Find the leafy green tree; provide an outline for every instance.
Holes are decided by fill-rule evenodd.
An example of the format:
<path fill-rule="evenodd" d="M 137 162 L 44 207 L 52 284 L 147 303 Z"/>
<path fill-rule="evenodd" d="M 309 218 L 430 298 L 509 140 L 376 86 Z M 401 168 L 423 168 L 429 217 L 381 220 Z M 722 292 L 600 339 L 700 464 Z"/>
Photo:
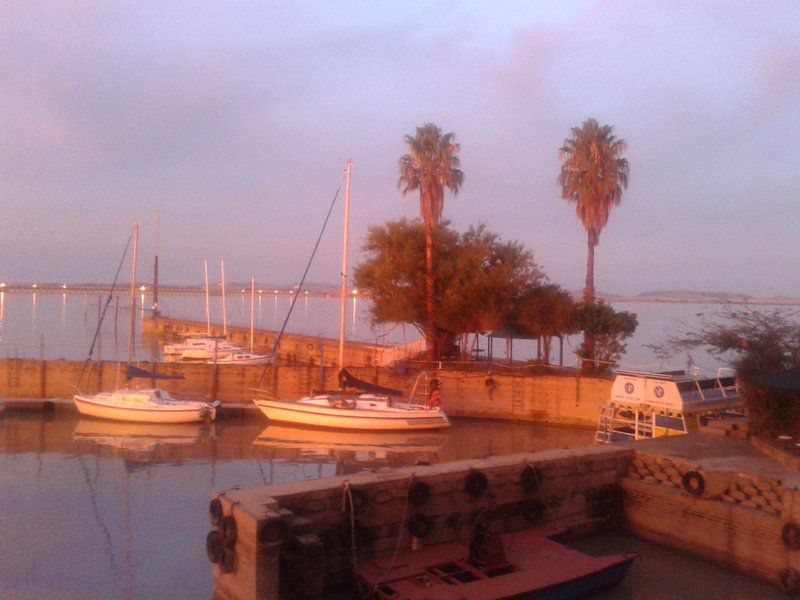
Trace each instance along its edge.
<path fill-rule="evenodd" d="M 600 233 L 607 223 L 612 208 L 620 204 L 623 192 L 627 188 L 629 175 L 629 163 L 623 155 L 627 147 L 625 140 L 616 138 L 610 125 L 600 126 L 594 118 L 585 121 L 581 127 L 573 127 L 571 137 L 566 139 L 559 151 L 562 166 L 558 179 L 564 200 L 575 204 L 577 214 L 587 232 L 588 243 L 587 271 L 584 292 L 584 303 L 593 303 L 595 298 L 594 277 L 595 248 L 599 242 Z M 587 360 L 592 360 L 594 355 L 592 338 L 587 333 L 583 342 Z"/>
<path fill-rule="evenodd" d="M 455 142 L 455 134 L 451 132 L 443 134 L 440 128 L 431 122 L 417 128 L 415 136 L 406 136 L 405 140 L 408 151 L 399 161 L 400 173 L 398 185 L 404 195 L 412 191 L 418 191 L 420 200 L 420 214 L 425 227 L 426 271 L 426 294 L 425 298 L 426 318 L 425 326 L 429 357 L 432 361 L 439 355 L 439 341 L 437 333 L 434 262 L 434 232 L 441 218 L 444 202 L 444 189 L 448 188 L 456 195 L 464 181 L 464 174 L 460 169 L 459 144 Z"/>
<path fill-rule="evenodd" d="M 553 338 L 576 333 L 580 330 L 577 320 L 577 305 L 568 292 L 556 284 L 548 283 L 541 285 L 527 287 L 520 301 L 518 313 L 516 317 L 516 329 L 521 329 L 539 338 L 541 342 L 542 359 L 545 364 L 550 364 L 551 347 Z"/>
<path fill-rule="evenodd" d="M 577 353 L 582 360 L 583 369 L 605 370 L 616 366 L 618 358 L 625 352 L 626 347 L 625 340 L 634 334 L 638 321 L 636 314 L 625 311 L 616 311 L 608 304 L 601 302 L 581 303 L 576 312 L 576 327 L 584 332 L 585 338 L 583 344 Z M 591 339 L 592 347 L 587 349 L 587 339 Z"/>
<path fill-rule="evenodd" d="M 531 253 L 518 243 L 505 241 L 482 225 L 470 228 L 460 235 L 445 221 L 434 230 L 433 241 L 436 258 L 434 269 L 436 288 L 437 334 L 443 352 L 450 347 L 457 336 L 465 333 L 482 332 L 513 326 L 519 311 L 518 305 L 528 290 L 545 282 L 545 277 Z M 362 248 L 365 260 L 356 267 L 354 276 L 357 286 L 371 297 L 372 323 L 411 323 L 427 336 L 425 303 L 426 281 L 423 265 L 426 259 L 426 231 L 422 222 L 403 219 L 371 227 Z"/>
<path fill-rule="evenodd" d="M 650 346 L 660 358 L 668 358 L 683 352 L 689 353 L 698 348 L 705 348 L 718 359 L 730 361 L 735 370 L 748 412 L 751 431 L 756 434 L 778 435 L 789 433 L 797 434 L 800 427 L 800 392 L 790 387 L 781 389 L 770 386 L 763 377 L 770 374 L 800 369 L 800 322 L 797 311 L 782 309 L 759 311 L 743 308 L 725 307 L 702 320 L 700 328 L 682 335 L 672 336 L 661 344 Z"/>

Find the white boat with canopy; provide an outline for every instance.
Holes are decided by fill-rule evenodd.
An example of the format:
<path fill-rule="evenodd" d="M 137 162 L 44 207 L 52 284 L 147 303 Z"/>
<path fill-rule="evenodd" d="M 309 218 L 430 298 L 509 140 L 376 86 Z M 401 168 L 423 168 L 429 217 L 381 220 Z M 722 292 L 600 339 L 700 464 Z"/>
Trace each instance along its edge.
<path fill-rule="evenodd" d="M 661 373 L 647 373 L 631 371 L 619 371 L 612 385 L 609 404 L 601 406 L 596 443 L 610 443 L 697 432 L 702 420 L 719 418 L 729 414 L 742 414 L 743 404 L 734 376 L 701 377 L 681 371 L 672 371 Z"/>
<path fill-rule="evenodd" d="M 80 392 L 80 384 L 84 373 L 92 355 L 95 341 L 93 341 L 73 398 L 77 410 L 83 415 L 120 421 L 156 423 L 182 423 L 197 422 L 215 418 L 219 402 L 211 404 L 202 401 L 182 400 L 173 398 L 167 391 L 159 389 L 133 389 L 128 387 L 111 392 L 102 392 L 95 394 L 85 394 Z M 131 302 L 128 353 L 126 380 L 130 381 L 140 378 L 150 379 L 154 383 L 156 379 L 181 379 L 183 378 L 145 371 L 131 364 L 135 337 L 136 299 L 136 268 L 138 244 L 138 221 L 133 227 L 133 259 L 130 296 Z M 96 341 L 105 314 L 104 310 L 95 334 Z M 114 291 L 116 277 L 105 307 L 107 308 Z"/>

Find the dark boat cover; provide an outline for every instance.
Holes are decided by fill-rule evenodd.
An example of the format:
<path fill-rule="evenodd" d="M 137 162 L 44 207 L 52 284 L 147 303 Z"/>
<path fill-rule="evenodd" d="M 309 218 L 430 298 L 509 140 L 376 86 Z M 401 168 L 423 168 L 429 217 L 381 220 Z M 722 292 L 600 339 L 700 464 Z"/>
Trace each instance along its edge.
<path fill-rule="evenodd" d="M 344 368 L 339 371 L 338 377 L 339 385 L 342 390 L 348 387 L 357 389 L 364 392 L 386 395 L 395 397 L 399 397 L 403 396 L 403 392 L 398 390 L 377 385 L 366 382 L 355 377 Z"/>
<path fill-rule="evenodd" d="M 143 378 L 161 380 L 183 380 L 185 376 L 179 375 L 173 375 L 161 374 L 150 372 L 132 365 L 128 365 L 126 375 L 127 379 L 139 378 Z"/>

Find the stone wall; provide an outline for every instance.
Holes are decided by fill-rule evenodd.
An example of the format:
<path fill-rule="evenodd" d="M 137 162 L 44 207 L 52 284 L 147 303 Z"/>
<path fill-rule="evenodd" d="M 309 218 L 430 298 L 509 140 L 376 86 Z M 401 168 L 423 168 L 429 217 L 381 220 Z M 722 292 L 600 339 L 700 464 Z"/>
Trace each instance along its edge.
<path fill-rule="evenodd" d="M 438 372 L 443 396 L 443 407 L 448 415 L 455 417 L 501 419 L 590 427 L 596 427 L 600 405 L 608 401 L 611 381 L 606 378 L 564 374 L 546 375 L 517 370 L 507 373 L 443 370 Z M 224 403 L 249 403 L 258 384 L 278 398 L 297 398 L 319 389 L 337 389 L 337 368 L 318 365 L 280 365 L 265 369 L 259 366 L 158 363 L 155 368 L 158 373 L 182 376 L 183 380 L 160 380 L 158 385 L 174 394 L 220 400 Z M 19 398 L 70 398 L 74 392 L 84 364 L 79 361 L 44 361 L 21 359 L 1 359 L 0 364 L 0 397 Z M 86 393 L 94 393 L 124 385 L 125 365 L 115 362 L 91 363 L 81 383 L 81 390 Z M 409 393 L 417 377 L 414 373 L 401 373 L 393 369 L 376 367 L 350 368 L 355 377 Z M 138 363 L 143 368 L 151 371 L 152 363 Z M 150 385 L 149 380 L 139 380 L 141 387 Z"/>
<path fill-rule="evenodd" d="M 215 596 L 219 598 L 255 598 L 302 597 L 322 594 L 322 588 L 349 580 L 353 558 L 351 540 L 355 540 L 356 558 L 359 562 L 409 549 L 411 545 L 468 540 L 478 518 L 488 519 L 494 529 L 506 531 L 542 524 L 584 533 L 615 524 L 620 515 L 619 479 L 628 469 L 631 451 L 623 448 L 596 447 L 472 460 L 341 477 L 224 492 L 217 497 L 222 514 L 235 522 L 236 541 L 227 545 L 222 562 L 214 565 Z M 208 536 L 217 540 L 228 537 L 229 524 L 219 523 Z M 409 491 L 418 488 L 421 483 L 429 491 L 429 497 Z"/>

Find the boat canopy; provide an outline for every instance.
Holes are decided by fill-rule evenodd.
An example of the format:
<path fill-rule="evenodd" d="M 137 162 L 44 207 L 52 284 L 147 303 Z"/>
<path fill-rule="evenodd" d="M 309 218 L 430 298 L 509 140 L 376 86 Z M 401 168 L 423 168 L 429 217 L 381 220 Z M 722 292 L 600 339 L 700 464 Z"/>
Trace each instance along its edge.
<path fill-rule="evenodd" d="M 157 380 L 183 380 L 185 376 L 179 375 L 160 374 L 148 371 L 132 365 L 128 365 L 126 377 L 127 379 L 142 378 Z"/>
<path fill-rule="evenodd" d="M 346 369 L 342 368 L 338 374 L 338 378 L 340 389 L 353 388 L 365 392 L 390 396 L 395 397 L 402 397 L 404 392 L 374 384 L 358 379 L 351 374 Z"/>
<path fill-rule="evenodd" d="M 711 377 L 701 378 L 689 375 L 682 371 L 674 371 L 663 373 L 646 373 L 631 371 L 618 371 L 612 387 L 610 400 L 615 406 L 667 415 L 686 415 L 723 410 L 740 406 L 741 402 L 734 377 Z"/>

